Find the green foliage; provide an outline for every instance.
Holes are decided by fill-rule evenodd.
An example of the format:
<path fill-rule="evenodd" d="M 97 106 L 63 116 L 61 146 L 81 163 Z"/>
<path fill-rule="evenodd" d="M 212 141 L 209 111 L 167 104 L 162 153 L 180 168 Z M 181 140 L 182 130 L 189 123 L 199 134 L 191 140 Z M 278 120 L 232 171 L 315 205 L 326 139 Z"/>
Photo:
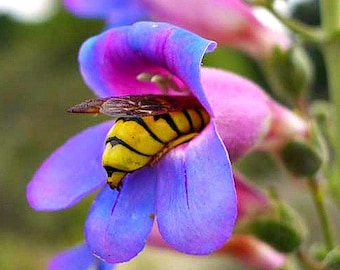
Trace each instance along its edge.
<path fill-rule="evenodd" d="M 288 224 L 273 220 L 267 219 L 260 219 L 255 221 L 252 225 L 251 229 L 252 233 L 256 235 L 260 239 L 267 243 L 279 251 L 286 253 L 295 251 L 301 244 L 302 238 L 298 232 L 294 228 Z"/>
<path fill-rule="evenodd" d="M 339 270 L 340 268 L 340 248 L 338 247 L 329 252 L 326 256 L 324 260 L 325 266 L 325 270 Z"/>
<path fill-rule="evenodd" d="M 283 50 L 278 47 L 274 49 L 272 54 L 268 60 L 264 64 L 264 68 L 273 91 L 276 95 L 285 101 L 295 105 L 299 103 L 299 101 L 308 91 L 313 79 L 313 67 L 308 56 L 305 52 L 303 48 L 297 45 L 294 45 L 287 50 Z"/>
<path fill-rule="evenodd" d="M 252 222 L 249 227 L 250 231 L 260 239 L 267 243 L 273 247 L 277 250 L 284 253 L 294 252 L 298 249 L 305 239 L 307 235 L 307 228 L 303 220 L 297 212 L 291 207 L 273 197 L 273 208 L 271 213 L 257 219 Z"/>
<path fill-rule="evenodd" d="M 301 141 L 291 140 L 282 148 L 280 155 L 283 162 L 288 171 L 296 176 L 301 177 L 311 177 L 315 175 L 321 167 L 323 159 L 318 152 L 309 145 Z"/>
<path fill-rule="evenodd" d="M 272 185 L 276 183 L 283 183 L 280 181 L 285 181 L 285 173 L 282 169 L 278 163 L 277 159 L 274 158 L 270 153 L 263 151 L 252 151 L 244 157 L 233 164 L 235 168 L 243 173 L 249 179 L 259 184 L 266 185 Z"/>

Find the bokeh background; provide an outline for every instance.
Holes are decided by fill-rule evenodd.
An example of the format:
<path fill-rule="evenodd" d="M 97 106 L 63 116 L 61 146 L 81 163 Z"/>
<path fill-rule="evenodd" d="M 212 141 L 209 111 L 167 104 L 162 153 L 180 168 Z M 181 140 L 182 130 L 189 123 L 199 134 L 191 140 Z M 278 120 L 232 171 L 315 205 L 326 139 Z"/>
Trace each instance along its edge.
<path fill-rule="evenodd" d="M 56 253 L 83 240 L 83 224 L 93 196 L 84 200 L 74 208 L 63 211 L 50 213 L 36 212 L 30 208 L 26 200 L 26 186 L 36 170 L 46 157 L 66 140 L 84 128 L 103 120 L 102 116 L 97 117 L 78 115 L 71 115 L 66 112 L 67 108 L 86 99 L 95 97 L 83 82 L 78 69 L 77 54 L 81 43 L 87 38 L 100 32 L 104 26 L 104 22 L 93 20 L 89 21 L 73 17 L 64 10 L 59 1 L 50 1 L 51 6 L 44 8 L 45 12 L 32 15 L 24 15 L 17 11 L 12 13 L 6 2 L 22 6 L 27 2 L 31 4 L 40 1 L 0 1 L 0 269 L 9 270 L 14 269 L 44 269 L 50 257 Z M 243 269 L 242 267 L 226 258 L 217 255 L 198 258 L 147 248 L 143 255 L 128 263 L 120 265 L 118 269 Z M 265 87 L 265 81 L 254 62 L 243 54 L 232 50 L 221 49 L 212 55 L 208 55 L 204 60 L 206 65 L 212 65 L 235 71 L 248 77 Z M 294 203 L 303 209 L 305 203 L 301 197 Z M 313 216 L 312 210 L 307 210 L 304 215 Z M 308 208 L 312 204 L 307 200 Z"/>

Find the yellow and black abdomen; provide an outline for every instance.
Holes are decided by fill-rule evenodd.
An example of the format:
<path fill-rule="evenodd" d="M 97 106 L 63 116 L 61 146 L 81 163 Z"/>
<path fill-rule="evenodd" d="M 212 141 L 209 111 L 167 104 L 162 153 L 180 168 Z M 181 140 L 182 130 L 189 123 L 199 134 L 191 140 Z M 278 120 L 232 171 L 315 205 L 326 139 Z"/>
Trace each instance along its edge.
<path fill-rule="evenodd" d="M 126 174 L 139 169 L 149 164 L 151 165 L 158 160 L 168 151 L 172 148 L 191 139 L 209 123 L 209 114 L 202 108 L 194 108 L 192 109 L 185 109 L 178 111 L 170 112 L 165 114 L 141 117 L 126 117 L 118 118 L 114 125 L 108 133 L 106 140 L 105 149 L 103 155 L 103 165 L 108 175 L 107 181 L 111 188 L 120 188 L 122 180 Z"/>

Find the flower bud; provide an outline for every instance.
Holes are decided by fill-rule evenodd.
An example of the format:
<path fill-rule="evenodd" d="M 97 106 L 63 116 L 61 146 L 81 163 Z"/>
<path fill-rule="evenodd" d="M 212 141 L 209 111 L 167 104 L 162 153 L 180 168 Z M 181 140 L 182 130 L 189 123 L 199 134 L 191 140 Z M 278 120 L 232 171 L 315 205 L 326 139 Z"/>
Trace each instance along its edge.
<path fill-rule="evenodd" d="M 279 251 L 287 253 L 295 251 L 302 243 L 308 233 L 302 219 L 292 208 L 282 202 L 278 202 L 274 207 L 274 212 L 272 216 L 263 217 L 256 220 L 250 224 L 250 230 L 254 235 Z"/>
<path fill-rule="evenodd" d="M 272 52 L 272 55 L 265 64 L 265 69 L 269 81 L 275 94 L 287 101 L 295 105 L 299 102 L 300 98 L 306 94 L 313 77 L 313 72 L 312 65 L 305 51 L 300 46 L 292 46 L 287 50 L 283 50 L 277 46 Z"/>
<path fill-rule="evenodd" d="M 329 252 L 326 256 L 324 260 L 325 266 L 325 270 L 336 270 L 340 269 L 340 247 L 337 247 Z"/>
<path fill-rule="evenodd" d="M 283 162 L 288 171 L 298 177 L 312 177 L 317 173 L 320 168 L 322 164 L 322 158 L 318 152 L 310 145 L 304 142 L 296 140 L 290 140 L 282 149 L 280 155 Z"/>

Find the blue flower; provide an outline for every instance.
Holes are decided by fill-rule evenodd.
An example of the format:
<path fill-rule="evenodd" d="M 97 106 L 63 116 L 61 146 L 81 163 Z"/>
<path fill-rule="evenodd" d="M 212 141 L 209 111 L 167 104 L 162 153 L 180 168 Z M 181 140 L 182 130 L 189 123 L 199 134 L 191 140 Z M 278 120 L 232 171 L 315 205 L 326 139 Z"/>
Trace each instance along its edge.
<path fill-rule="evenodd" d="M 235 84 L 231 92 L 234 96 L 241 97 L 238 93 L 251 92 L 251 97 L 262 97 L 264 107 L 259 106 L 254 115 L 261 115 L 261 122 L 254 116 L 249 126 L 254 129 L 242 135 L 235 149 L 243 152 L 253 144 L 248 140 L 256 141 L 255 133 L 259 134 L 267 120 L 267 96 L 251 83 L 234 75 L 220 71 L 208 70 L 201 74 L 201 61 L 204 53 L 213 50 L 215 44 L 189 32 L 168 24 L 140 22 L 130 26 L 112 29 L 90 39 L 83 44 L 79 54 L 80 68 L 85 81 L 99 97 L 127 95 L 161 94 L 162 90 L 155 83 L 137 80 L 139 74 L 158 74 L 164 76 L 171 75 L 174 83 L 189 94 L 195 95 L 211 116 L 210 123 L 201 133 L 189 142 L 173 149 L 163 157 L 152 167 L 145 167 L 126 176 L 123 181 L 123 187 L 120 192 L 111 189 L 105 184 L 106 174 L 101 164 L 105 137 L 113 122 L 109 121 L 87 129 L 70 139 L 50 156 L 40 167 L 29 184 L 27 190 L 28 201 L 34 209 L 42 211 L 54 211 L 70 207 L 87 195 L 97 189 L 102 188 L 91 208 L 85 226 L 86 241 L 91 251 L 97 256 L 110 263 L 125 262 L 137 255 L 143 248 L 156 217 L 162 238 L 171 246 L 183 253 L 201 255 L 208 254 L 220 248 L 231 236 L 237 214 L 237 203 L 230 161 L 222 139 L 231 140 L 230 131 L 226 130 L 228 124 L 220 118 L 215 118 L 214 113 L 218 114 L 220 109 L 227 113 L 230 108 L 236 115 L 240 108 L 227 103 L 236 99 L 225 97 L 225 104 L 220 97 L 223 90 L 227 95 L 228 83 Z M 214 84 L 217 76 L 225 81 L 205 90 L 201 81 L 213 74 Z M 226 120 L 235 123 L 232 113 Z M 167 94 L 179 94 L 170 89 Z"/>
<path fill-rule="evenodd" d="M 107 263 L 93 256 L 91 252 L 86 244 L 81 244 L 61 253 L 58 254 L 49 261 L 48 270 L 83 270 L 87 269 L 100 270 L 113 270 L 116 265 Z"/>

